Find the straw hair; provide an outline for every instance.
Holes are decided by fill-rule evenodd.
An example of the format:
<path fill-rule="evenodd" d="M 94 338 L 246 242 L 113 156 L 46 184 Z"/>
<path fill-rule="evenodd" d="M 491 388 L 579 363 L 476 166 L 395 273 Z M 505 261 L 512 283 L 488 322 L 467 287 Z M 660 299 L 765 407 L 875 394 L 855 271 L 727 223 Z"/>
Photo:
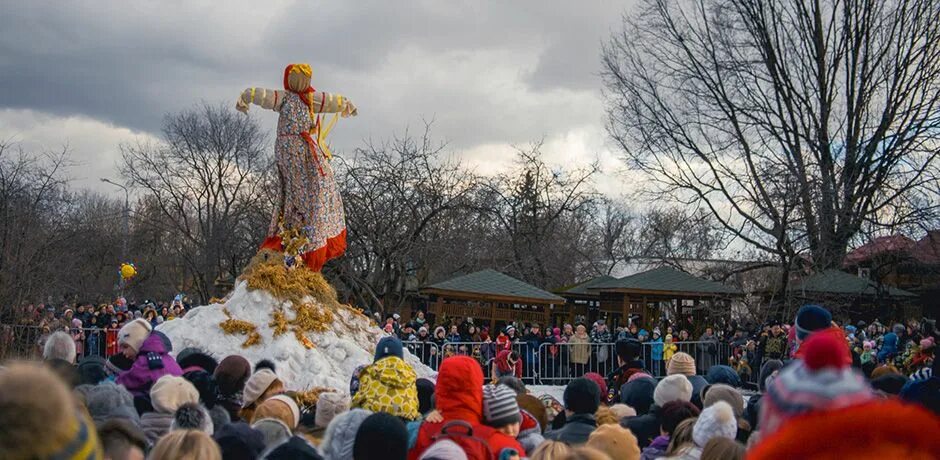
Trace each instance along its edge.
<path fill-rule="evenodd" d="M 171 432 L 159 439 L 148 457 L 149 460 L 222 460 L 220 449 L 213 439 L 205 432 L 193 430 L 178 430 Z"/>
<path fill-rule="evenodd" d="M 572 449 L 565 443 L 557 441 L 544 441 L 531 455 L 529 460 L 561 460 L 566 458 L 570 454 Z"/>

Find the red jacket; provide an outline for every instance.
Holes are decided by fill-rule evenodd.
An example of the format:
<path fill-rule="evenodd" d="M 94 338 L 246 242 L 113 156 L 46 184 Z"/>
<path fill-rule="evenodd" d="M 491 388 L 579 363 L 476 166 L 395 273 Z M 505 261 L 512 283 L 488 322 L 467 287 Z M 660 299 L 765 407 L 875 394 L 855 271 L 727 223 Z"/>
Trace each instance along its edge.
<path fill-rule="evenodd" d="M 515 377 L 521 379 L 522 377 L 522 366 L 521 359 L 517 359 L 515 363 L 511 365 L 509 362 L 509 357 L 512 352 L 509 350 L 502 350 L 497 355 L 495 359 L 495 363 L 497 367 L 499 375 L 506 375 L 511 372 Z"/>
<path fill-rule="evenodd" d="M 482 425 L 483 375 L 478 362 L 467 356 L 454 356 L 444 360 L 440 367 L 435 390 L 436 407 L 443 417 L 443 422 L 437 423 L 424 422 L 419 429 L 417 440 L 413 448 L 409 451 L 408 460 L 417 460 L 433 442 L 433 438 L 448 421 L 461 420 L 468 422 L 475 428 Z M 498 456 L 501 451 L 506 448 L 516 449 L 522 458 L 526 456 L 525 451 L 515 439 L 507 435 L 495 431 L 486 440 L 494 455 Z"/>

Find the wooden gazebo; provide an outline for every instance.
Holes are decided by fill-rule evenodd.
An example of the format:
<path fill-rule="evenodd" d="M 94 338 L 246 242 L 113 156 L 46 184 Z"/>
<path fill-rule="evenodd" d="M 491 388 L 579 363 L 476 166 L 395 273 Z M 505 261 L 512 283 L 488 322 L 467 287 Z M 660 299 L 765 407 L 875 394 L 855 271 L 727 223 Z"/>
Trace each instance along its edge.
<path fill-rule="evenodd" d="M 421 294 L 429 297 L 428 313 L 437 317 L 473 318 L 477 324 L 488 324 L 491 329 L 512 321 L 520 321 L 524 323 L 539 323 L 543 325 L 549 323 L 553 308 L 563 305 L 566 299 L 494 270 L 487 269 L 461 276 L 425 287 L 420 290 Z"/>

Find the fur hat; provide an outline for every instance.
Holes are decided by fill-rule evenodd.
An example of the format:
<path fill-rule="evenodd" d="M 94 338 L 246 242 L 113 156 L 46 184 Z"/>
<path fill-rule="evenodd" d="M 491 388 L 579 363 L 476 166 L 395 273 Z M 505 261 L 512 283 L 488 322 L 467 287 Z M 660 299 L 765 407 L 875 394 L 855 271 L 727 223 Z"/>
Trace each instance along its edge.
<path fill-rule="evenodd" d="M 409 436 L 406 426 L 399 418 L 385 412 L 377 412 L 364 419 L 360 425 L 355 435 L 352 459 L 402 459 L 407 457 Z"/>
<path fill-rule="evenodd" d="M 206 408 L 198 403 L 184 403 L 176 411 L 170 426 L 170 430 L 196 430 L 204 432 L 210 435 L 214 435 L 214 425 Z"/>
<path fill-rule="evenodd" d="M 366 418 L 368 418 L 373 412 L 362 409 L 352 409 L 344 413 L 340 414 L 335 417 L 327 428 L 322 441 L 319 447 L 322 454 L 326 460 L 340 460 L 353 458 L 353 451 L 356 435 L 360 426 Z"/>
<path fill-rule="evenodd" d="M 268 369 L 264 368 L 252 374 L 247 381 L 243 389 L 243 407 L 247 407 L 255 403 L 258 399 L 278 378 L 274 372 Z"/>
<path fill-rule="evenodd" d="M 118 332 L 118 344 L 126 344 L 136 352 L 139 352 L 142 345 L 152 331 L 152 327 L 150 323 L 144 319 L 138 318 L 124 325 Z"/>
<path fill-rule="evenodd" d="M 797 338 L 802 341 L 806 339 L 812 332 L 830 327 L 832 320 L 832 316 L 830 312 L 821 306 L 815 305 L 804 305 L 798 312 L 794 322 L 796 330 Z"/>
<path fill-rule="evenodd" d="M 599 406 L 600 396 L 600 391 L 597 385 L 591 380 L 582 377 L 571 380 L 566 387 L 563 394 L 565 408 L 577 414 L 594 414 Z"/>
<path fill-rule="evenodd" d="M 694 357 L 684 352 L 676 352 L 667 363 L 666 367 L 667 375 L 680 374 L 688 376 L 695 375 L 696 369 Z"/>
<path fill-rule="evenodd" d="M 199 394 L 195 387 L 184 378 L 170 375 L 164 375 L 157 380 L 150 389 L 151 403 L 157 413 L 174 414 L 178 408 L 186 403 L 198 403 L 199 399 Z"/>
<path fill-rule="evenodd" d="M 248 379 L 251 375 L 251 366 L 247 359 L 239 355 L 229 355 L 220 362 L 213 373 L 220 394 L 228 396 L 236 394 L 243 389 Z"/>
<path fill-rule="evenodd" d="M 198 367 L 194 367 L 195 370 L 184 373 L 183 377 L 192 384 L 197 390 L 200 396 L 200 402 L 208 409 L 215 407 L 218 391 L 217 386 L 214 379 L 211 374 Z"/>
<path fill-rule="evenodd" d="M 419 458 L 419 460 L 468 460 L 467 455 L 460 445 L 449 439 L 444 438 L 435 442 L 424 451 Z"/>
<path fill-rule="evenodd" d="M 718 401 L 713 405 L 706 408 L 699 415 L 693 427 L 693 440 L 696 446 L 703 447 L 712 438 L 719 436 L 734 440 L 737 433 L 737 422 L 733 410 L 730 405 L 723 401 Z"/>
<path fill-rule="evenodd" d="M 521 416 L 518 404 L 516 400 L 516 393 L 508 387 L 500 385 L 487 385 L 483 387 L 483 414 L 486 424 L 496 428 L 500 428 L 515 423 L 521 422 Z"/>
<path fill-rule="evenodd" d="M 722 384 L 706 385 L 702 390 L 701 397 L 704 407 L 708 407 L 713 405 L 719 401 L 723 401 L 729 404 L 733 409 L 735 416 L 740 417 L 744 411 L 744 398 L 738 390 L 728 385 Z"/>
<path fill-rule="evenodd" d="M 597 427 L 594 431 L 590 433 L 586 446 L 599 450 L 607 454 L 611 460 L 638 460 L 641 454 L 637 439 L 629 430 L 617 424 L 605 424 Z"/>
<path fill-rule="evenodd" d="M 278 444 L 291 437 L 292 433 L 289 427 L 281 420 L 274 418 L 262 418 L 252 423 L 251 427 L 261 433 L 264 440 L 265 447 L 270 448 Z"/>
<path fill-rule="evenodd" d="M 198 368 L 203 370 L 212 375 L 218 365 L 218 361 L 207 353 L 196 347 L 187 347 L 179 352 L 176 357 L 176 361 L 184 372 L 189 372 Z"/>
<path fill-rule="evenodd" d="M 280 444 L 263 457 L 267 460 L 318 460 L 322 459 L 316 448 L 304 438 L 300 436 L 293 436 L 286 441 Z"/>
<path fill-rule="evenodd" d="M 677 400 L 686 401 L 690 401 L 692 396 L 692 385 L 684 375 L 678 374 L 674 374 L 666 377 L 657 384 L 654 391 L 653 396 L 654 403 L 660 407 L 671 401 Z"/>
<path fill-rule="evenodd" d="M 315 425 L 321 428 L 326 428 L 337 415 L 349 410 L 351 402 L 349 396 L 338 392 L 326 392 L 320 394 L 316 404 Z"/>
<path fill-rule="evenodd" d="M 15 363 L 0 372 L 0 427 L 0 458 L 92 458 L 99 459 L 103 456 L 95 428 L 90 419 L 77 407 L 77 402 L 63 382 L 50 370 L 44 367 L 25 363 Z"/>
<path fill-rule="evenodd" d="M 298 405 L 293 399 L 286 395 L 276 395 L 262 402 L 254 411 L 252 422 L 265 418 L 274 418 L 282 421 L 293 431 L 298 426 L 300 419 L 300 410 Z"/>
<path fill-rule="evenodd" d="M 79 376 L 79 383 L 84 384 L 95 385 L 107 379 L 108 373 L 106 366 L 106 360 L 100 356 L 91 355 L 84 358 L 79 362 L 77 368 Z"/>

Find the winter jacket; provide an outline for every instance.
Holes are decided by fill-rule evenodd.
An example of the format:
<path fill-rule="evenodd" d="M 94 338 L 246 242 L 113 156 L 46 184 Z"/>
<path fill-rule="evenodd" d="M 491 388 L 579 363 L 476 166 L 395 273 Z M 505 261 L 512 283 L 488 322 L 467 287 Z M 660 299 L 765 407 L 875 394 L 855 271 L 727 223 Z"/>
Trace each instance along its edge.
<path fill-rule="evenodd" d="M 667 342 L 669 343 L 664 343 L 663 348 L 663 353 L 662 357 L 664 361 L 668 362 L 676 352 L 677 352 L 678 348 L 676 344 L 672 342 Z"/>
<path fill-rule="evenodd" d="M 647 414 L 626 418 L 621 421 L 621 425 L 628 429 L 636 436 L 639 447 L 642 449 L 650 445 L 653 439 L 660 435 L 661 419 L 658 406 L 653 405 Z"/>
<path fill-rule="evenodd" d="M 151 444 L 156 443 L 159 438 L 169 432 L 171 424 L 174 418 L 174 414 L 161 413 L 155 412 L 146 412 L 140 418 L 140 427 Z"/>
<path fill-rule="evenodd" d="M 666 452 L 670 441 L 669 435 L 660 435 L 655 438 L 650 445 L 643 449 L 641 455 L 640 460 L 655 460 L 666 456 Z"/>
<path fill-rule="evenodd" d="M 523 375 L 522 372 L 522 363 L 520 358 L 512 366 L 509 362 L 509 357 L 512 352 L 509 350 L 502 350 L 497 355 L 495 359 L 496 372 L 496 376 L 499 377 L 510 375 L 521 379 Z"/>
<path fill-rule="evenodd" d="M 597 426 L 595 418 L 593 414 L 576 414 L 567 418 L 564 426 L 559 429 L 546 432 L 544 436 L 546 440 L 560 441 L 573 446 L 578 446 L 586 443 L 591 433 L 595 430 Z"/>
<path fill-rule="evenodd" d="M 390 356 L 381 359 L 364 368 L 360 376 L 360 385 L 359 390 L 352 399 L 352 406 L 376 412 L 384 412 L 408 420 L 414 420 L 419 418 L 417 390 L 415 383 L 417 378 L 414 369 L 402 359 L 395 356 Z"/>
<path fill-rule="evenodd" d="M 570 353 L 570 362 L 576 364 L 586 364 L 589 362 L 591 355 L 591 348 L 589 338 L 588 336 L 581 337 L 575 334 L 568 341 Z"/>
<path fill-rule="evenodd" d="M 165 375 L 182 376 L 182 370 L 173 358 L 168 354 L 158 334 L 150 334 L 143 344 L 131 368 L 118 376 L 116 383 L 124 386 L 134 396 L 149 397 L 150 388 L 159 378 Z"/>
<path fill-rule="evenodd" d="M 483 397 L 482 389 L 484 381 L 483 374 L 478 363 L 472 358 L 465 356 L 456 356 L 444 360 L 438 374 L 435 391 L 436 407 L 444 421 L 437 423 L 423 422 L 418 431 L 417 439 L 413 448 L 409 450 L 408 460 L 416 460 L 434 441 L 434 436 L 440 433 L 442 427 L 450 421 L 461 420 L 469 423 L 475 432 L 488 433 L 484 439 L 496 456 L 503 450 L 509 448 L 517 450 L 522 458 L 526 456 L 525 451 L 516 439 L 483 425 L 482 401 Z"/>
<path fill-rule="evenodd" d="M 879 362 L 884 362 L 893 355 L 898 354 L 898 337 L 893 331 L 888 333 L 883 336 L 883 344 L 877 355 Z"/>
<path fill-rule="evenodd" d="M 661 337 L 650 341 L 651 345 L 651 353 L 653 361 L 662 361 L 664 358 L 664 350 L 663 341 Z"/>

